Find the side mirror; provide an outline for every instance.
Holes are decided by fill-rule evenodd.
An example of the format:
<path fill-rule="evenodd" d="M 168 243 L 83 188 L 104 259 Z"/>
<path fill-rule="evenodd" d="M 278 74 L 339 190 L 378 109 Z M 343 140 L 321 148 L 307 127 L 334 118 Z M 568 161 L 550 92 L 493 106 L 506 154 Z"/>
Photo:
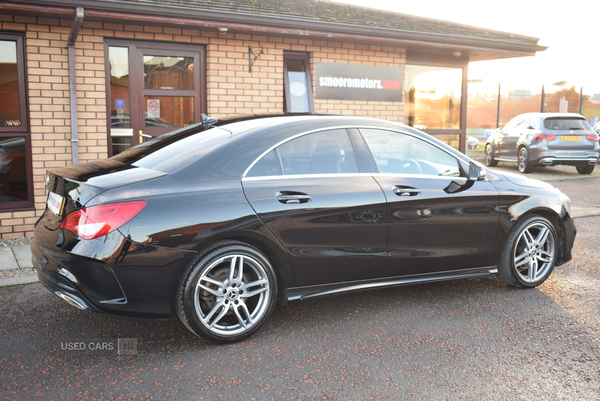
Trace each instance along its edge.
<path fill-rule="evenodd" d="M 485 168 L 480 164 L 471 161 L 469 165 L 468 180 L 471 181 L 478 181 L 485 180 L 486 176 Z"/>

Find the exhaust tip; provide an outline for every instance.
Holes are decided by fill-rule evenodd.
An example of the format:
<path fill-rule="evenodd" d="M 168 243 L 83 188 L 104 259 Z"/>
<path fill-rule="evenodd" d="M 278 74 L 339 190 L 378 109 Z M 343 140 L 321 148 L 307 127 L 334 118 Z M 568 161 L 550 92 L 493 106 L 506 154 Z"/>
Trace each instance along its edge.
<path fill-rule="evenodd" d="M 64 293 L 56 290 L 55 295 L 56 295 L 61 298 L 69 304 L 74 307 L 81 310 L 86 310 L 87 308 L 84 302 L 77 298 L 69 294 Z"/>

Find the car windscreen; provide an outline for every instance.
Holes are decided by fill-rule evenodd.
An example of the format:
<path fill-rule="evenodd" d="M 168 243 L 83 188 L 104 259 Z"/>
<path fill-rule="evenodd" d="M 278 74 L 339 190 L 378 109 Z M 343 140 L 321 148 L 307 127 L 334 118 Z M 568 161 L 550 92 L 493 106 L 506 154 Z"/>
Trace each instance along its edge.
<path fill-rule="evenodd" d="M 571 117 L 554 117 L 550 118 L 546 118 L 544 121 L 544 128 L 548 130 L 590 130 L 591 128 L 585 119 L 581 118 Z"/>
<path fill-rule="evenodd" d="M 112 158 L 118 161 L 140 167 L 167 173 L 170 174 L 178 171 L 201 158 L 228 140 L 231 136 L 230 132 L 220 128 L 214 127 L 208 129 L 199 131 L 178 133 L 174 135 L 168 134 L 158 137 L 147 142 L 127 150 Z"/>

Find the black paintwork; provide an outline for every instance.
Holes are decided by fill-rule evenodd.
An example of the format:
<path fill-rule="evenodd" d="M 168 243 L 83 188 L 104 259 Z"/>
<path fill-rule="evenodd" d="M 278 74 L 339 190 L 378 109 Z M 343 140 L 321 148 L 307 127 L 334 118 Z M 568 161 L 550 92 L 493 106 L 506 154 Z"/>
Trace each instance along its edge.
<path fill-rule="evenodd" d="M 277 272 L 280 301 L 341 291 L 414 282 L 491 275 L 513 225 L 530 212 L 541 213 L 557 223 L 562 243 L 560 263 L 570 259 L 576 228 L 556 189 L 541 182 L 487 171 L 487 180 L 473 182 L 460 177 L 420 177 L 379 173 L 357 127 L 384 127 L 424 138 L 455 157 L 464 171 L 468 171 L 470 159 L 446 145 L 414 129 L 386 121 L 355 117 L 300 115 L 222 122 L 211 128 L 199 125 L 174 132 L 108 159 L 51 172 L 47 189 L 65 197 L 67 201 L 60 217 L 47 210 L 35 226 L 34 263 L 43 282 L 54 291 L 65 291 L 82 300 L 90 310 L 129 315 L 168 318 L 175 289 L 184 272 L 210 244 L 226 239 L 240 240 L 259 248 L 269 259 Z M 289 137 L 330 127 L 348 129 L 360 174 L 241 179 L 246 170 L 260 156 Z M 79 208 L 128 200 L 144 200 L 147 206 L 132 220 L 113 233 L 94 240 L 83 240 L 59 227 L 65 215 Z M 284 204 L 277 198 L 278 194 L 301 194 L 310 196 L 310 201 L 298 204 Z M 420 196 L 399 197 L 391 189 L 396 186 L 420 189 Z"/>

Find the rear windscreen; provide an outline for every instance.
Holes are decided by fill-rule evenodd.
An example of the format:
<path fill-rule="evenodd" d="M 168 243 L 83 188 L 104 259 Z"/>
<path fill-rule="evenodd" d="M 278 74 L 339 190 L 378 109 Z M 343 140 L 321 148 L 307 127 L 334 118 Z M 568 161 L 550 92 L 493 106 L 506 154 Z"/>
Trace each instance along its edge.
<path fill-rule="evenodd" d="M 127 150 L 111 158 L 118 161 L 140 167 L 162 172 L 169 174 L 176 172 L 201 158 L 228 140 L 231 136 L 230 132 L 220 128 L 215 127 L 197 132 L 188 132 L 163 135 L 147 142 Z"/>
<path fill-rule="evenodd" d="M 559 117 L 555 118 L 546 118 L 544 121 L 544 128 L 548 130 L 590 130 L 591 128 L 585 119 L 577 118 L 572 118 Z"/>

